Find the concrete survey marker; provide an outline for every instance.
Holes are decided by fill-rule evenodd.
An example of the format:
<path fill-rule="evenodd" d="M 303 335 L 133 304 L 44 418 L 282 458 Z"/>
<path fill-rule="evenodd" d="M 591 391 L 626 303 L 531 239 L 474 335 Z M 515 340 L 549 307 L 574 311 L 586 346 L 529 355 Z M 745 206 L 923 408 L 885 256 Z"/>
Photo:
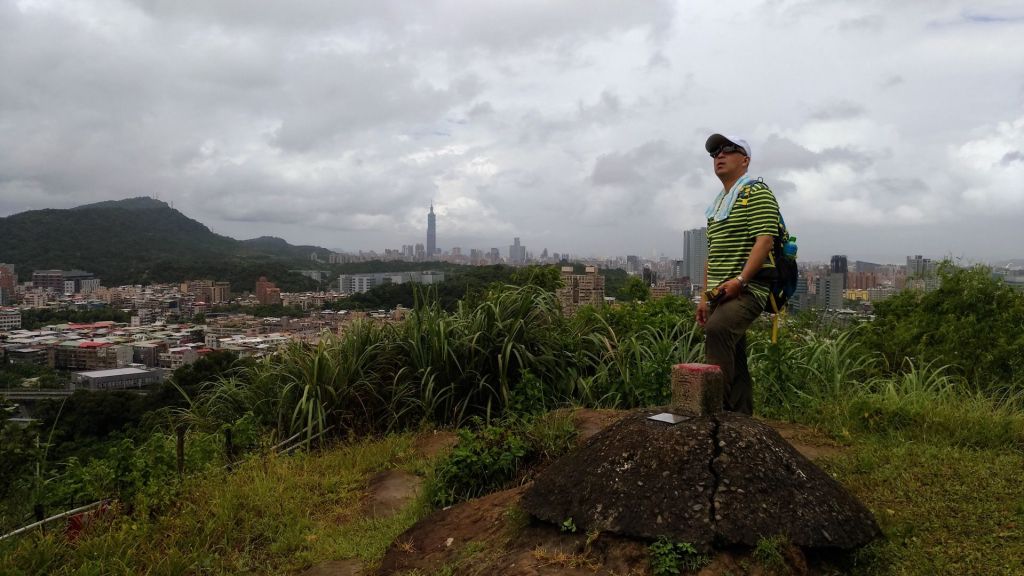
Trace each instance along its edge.
<path fill-rule="evenodd" d="M 721 412 L 696 416 L 673 425 L 648 418 L 662 412 L 675 413 L 679 408 L 672 406 L 634 412 L 596 435 L 576 451 L 551 464 L 522 496 L 522 507 L 533 516 L 558 525 L 571 518 L 577 529 L 603 531 L 626 536 L 653 539 L 663 536 L 691 544 L 706 552 L 714 545 L 756 544 L 759 538 L 783 534 L 794 544 L 806 548 L 852 549 L 867 543 L 881 533 L 871 513 L 838 483 L 794 449 L 769 426 L 740 414 Z"/>

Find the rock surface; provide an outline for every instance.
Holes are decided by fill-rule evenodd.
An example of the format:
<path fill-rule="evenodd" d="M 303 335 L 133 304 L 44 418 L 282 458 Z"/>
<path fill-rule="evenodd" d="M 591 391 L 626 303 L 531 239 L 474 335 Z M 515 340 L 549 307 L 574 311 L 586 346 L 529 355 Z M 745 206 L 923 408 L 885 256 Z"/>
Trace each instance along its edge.
<path fill-rule="evenodd" d="M 664 535 L 679 541 L 702 545 L 710 544 L 712 537 L 710 506 L 714 483 L 710 467 L 714 452 L 713 435 L 714 422 L 709 418 L 695 418 L 673 425 L 647 420 L 647 416 L 661 410 L 628 415 L 591 438 L 583 447 L 551 464 L 523 496 L 522 507 L 536 517 L 560 525 L 570 519 L 580 531 L 596 530 L 651 539 Z"/>
<path fill-rule="evenodd" d="M 863 545 L 881 534 L 871 513 L 840 484 L 793 448 L 770 426 L 739 414 L 724 412 L 717 415 L 718 426 L 717 435 L 720 454 L 713 462 L 712 468 L 720 480 L 715 496 L 716 521 L 715 525 L 716 537 L 726 542 L 754 546 L 763 535 L 784 534 L 792 544 L 807 548 L 831 548 L 850 549 Z"/>
<path fill-rule="evenodd" d="M 708 550 L 715 544 L 755 544 L 763 536 L 784 535 L 798 546 L 849 549 L 865 544 L 881 533 L 869 511 L 833 479 L 800 454 L 767 425 L 742 415 L 727 413 L 693 417 L 675 426 L 650 420 L 646 417 L 665 410 L 656 408 L 634 412 L 590 439 L 582 448 L 550 465 L 523 496 L 522 507 L 535 517 L 560 525 L 571 519 L 579 531 L 597 530 L 649 539 L 664 536 Z"/>

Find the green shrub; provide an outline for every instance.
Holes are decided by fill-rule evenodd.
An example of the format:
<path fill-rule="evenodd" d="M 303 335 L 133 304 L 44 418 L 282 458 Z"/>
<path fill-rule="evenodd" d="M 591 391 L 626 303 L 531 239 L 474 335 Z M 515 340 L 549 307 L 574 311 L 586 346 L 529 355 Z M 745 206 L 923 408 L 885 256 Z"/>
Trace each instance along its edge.
<path fill-rule="evenodd" d="M 692 572 L 698 571 L 710 563 L 710 557 L 700 554 L 692 544 L 684 542 L 674 542 L 665 537 L 661 537 L 648 547 L 650 566 L 651 572 L 656 576 L 674 576 L 679 574 L 683 571 Z"/>
<path fill-rule="evenodd" d="M 447 457 L 437 467 L 429 490 L 433 504 L 442 507 L 485 494 L 503 486 L 511 480 L 519 470 L 521 464 L 529 455 L 529 444 L 517 431 L 497 426 L 485 426 L 477 430 L 463 429 L 459 431 L 459 441 Z"/>
<path fill-rule="evenodd" d="M 566 453 L 574 446 L 578 432 L 573 421 L 572 414 L 569 410 L 560 410 L 530 419 L 523 424 L 525 436 L 529 444 L 531 454 L 543 460 L 556 458 Z"/>
<path fill-rule="evenodd" d="M 962 376 L 973 390 L 996 394 L 1011 389 L 1019 391 L 1024 383 L 1024 356 L 1020 352 L 1024 347 L 1024 295 L 999 279 L 994 278 L 986 267 L 957 269 L 947 263 L 939 271 L 941 283 L 937 290 L 925 293 L 907 290 L 875 306 L 876 318 L 860 336 L 866 347 L 884 354 L 890 366 L 899 367 L 907 356 L 921 361 L 952 365 L 955 373 Z"/>
<path fill-rule="evenodd" d="M 754 549 L 753 554 L 754 559 L 767 569 L 774 573 L 790 573 L 785 558 L 785 550 L 789 543 L 788 539 L 780 535 L 768 537 L 763 537 L 759 539 Z"/>
<path fill-rule="evenodd" d="M 576 432 L 571 413 L 567 410 L 561 410 L 537 417 L 521 417 L 511 416 L 497 425 L 481 426 L 481 420 L 474 421 L 480 428 L 474 429 L 464 428 L 459 431 L 459 441 L 446 458 L 436 466 L 427 490 L 432 504 L 442 507 L 492 492 L 503 487 L 520 475 L 525 467 L 538 461 L 555 458 L 565 453 L 575 445 Z"/>

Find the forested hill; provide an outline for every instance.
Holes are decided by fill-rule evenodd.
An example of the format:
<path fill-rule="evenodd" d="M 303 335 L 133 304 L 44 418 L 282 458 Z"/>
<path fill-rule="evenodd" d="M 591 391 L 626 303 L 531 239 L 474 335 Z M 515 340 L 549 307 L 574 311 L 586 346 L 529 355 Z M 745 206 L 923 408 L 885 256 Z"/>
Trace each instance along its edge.
<path fill-rule="evenodd" d="M 28 211 L 0 219 L 0 262 L 15 264 L 19 276 L 26 280 L 34 269 L 82 269 L 96 274 L 108 285 L 172 281 L 204 277 L 230 281 L 238 289 L 250 289 L 256 277 L 266 274 L 285 288 L 300 289 L 308 287 L 302 277 L 286 271 L 291 268 L 308 267 L 308 255 L 315 250 L 325 256 L 329 251 L 315 246 L 294 246 L 281 239 L 266 237 L 242 241 L 214 233 L 203 224 L 190 218 L 161 201 L 145 197 L 96 203 L 69 209 L 51 209 Z"/>

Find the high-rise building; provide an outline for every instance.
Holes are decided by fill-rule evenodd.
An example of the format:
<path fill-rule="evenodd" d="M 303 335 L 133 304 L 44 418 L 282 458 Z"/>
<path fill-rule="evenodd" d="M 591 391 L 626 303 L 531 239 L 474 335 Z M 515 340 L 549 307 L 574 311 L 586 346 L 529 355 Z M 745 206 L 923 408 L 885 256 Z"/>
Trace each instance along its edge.
<path fill-rule="evenodd" d="M 427 258 L 430 259 L 434 258 L 437 249 L 436 244 L 436 217 L 431 203 L 429 212 L 427 218 L 427 228 L 426 251 Z"/>
<path fill-rule="evenodd" d="M 641 271 L 641 262 L 639 256 L 635 255 L 627 255 L 626 260 L 626 272 L 631 275 L 638 275 Z"/>
<path fill-rule="evenodd" d="M 9 264 L 4 264 L 0 263 L 0 306 L 5 306 L 11 304 L 14 299 L 15 291 L 17 284 L 17 277 L 14 271 L 14 266 Z"/>
<path fill-rule="evenodd" d="M 33 286 L 56 293 L 64 293 L 64 272 L 61 270 L 37 270 L 33 272 L 32 279 Z"/>
<path fill-rule="evenodd" d="M 923 278 L 931 276 L 935 273 L 936 267 L 932 260 L 928 258 L 923 258 L 920 254 L 913 257 L 908 256 L 906 260 L 906 277 Z"/>
<path fill-rule="evenodd" d="M 830 272 L 833 274 L 838 274 L 842 275 L 842 288 L 844 291 L 847 287 L 847 280 L 848 266 L 847 257 L 844 255 L 834 255 L 831 257 Z"/>
<path fill-rule="evenodd" d="M 704 272 L 707 260 L 708 252 L 707 227 L 688 230 L 684 232 L 684 275 L 690 278 L 690 283 L 702 286 L 704 281 Z"/>
<path fill-rule="evenodd" d="M 837 272 L 831 272 L 827 274 L 821 274 L 816 281 L 816 301 L 817 307 L 832 310 L 840 310 L 843 306 L 843 288 L 845 280 L 845 275 Z"/>
<path fill-rule="evenodd" d="M 804 310 L 809 308 L 810 301 L 809 288 L 809 279 L 802 276 L 797 279 L 797 285 L 794 293 L 789 300 L 788 306 L 791 310 L 796 311 Z"/>
<path fill-rule="evenodd" d="M 513 244 L 509 246 L 509 262 L 512 264 L 522 264 L 526 262 L 526 247 L 521 245 L 519 237 L 515 237 Z"/>
<path fill-rule="evenodd" d="M 685 260 L 671 260 L 671 279 L 682 279 L 686 277 L 684 268 L 685 264 Z"/>
<path fill-rule="evenodd" d="M 584 274 L 575 274 L 572 266 L 561 267 L 561 274 L 562 286 L 555 291 L 565 315 L 573 315 L 581 306 L 601 306 L 604 302 L 604 277 L 599 274 L 596 266 L 586 266 Z"/>
<path fill-rule="evenodd" d="M 69 295 L 81 292 L 90 292 L 99 286 L 100 281 L 91 273 L 80 270 L 65 271 L 61 270 L 35 270 L 32 277 L 33 286 L 56 293 Z"/>
<path fill-rule="evenodd" d="M 261 276 L 257 282 L 255 289 L 257 301 L 262 305 L 276 305 L 281 303 L 280 290 L 274 283 Z"/>

